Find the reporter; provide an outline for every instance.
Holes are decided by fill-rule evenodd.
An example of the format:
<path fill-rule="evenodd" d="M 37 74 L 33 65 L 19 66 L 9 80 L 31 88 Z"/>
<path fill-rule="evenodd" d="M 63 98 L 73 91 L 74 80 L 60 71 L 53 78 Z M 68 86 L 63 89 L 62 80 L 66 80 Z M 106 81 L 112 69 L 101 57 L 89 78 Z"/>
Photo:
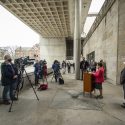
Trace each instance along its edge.
<path fill-rule="evenodd" d="M 11 55 L 5 55 L 4 60 L 5 60 L 1 65 L 1 80 L 3 87 L 4 85 L 2 97 L 3 99 L 3 103 L 7 105 L 10 104 L 8 96 L 8 92 L 9 93 L 10 99 L 13 100 L 17 100 L 17 97 L 16 99 L 14 91 L 16 87 L 16 85 L 15 85 L 18 75 L 18 73 L 15 66 L 14 65 L 13 63 L 12 65 L 12 60 L 10 56 Z"/>

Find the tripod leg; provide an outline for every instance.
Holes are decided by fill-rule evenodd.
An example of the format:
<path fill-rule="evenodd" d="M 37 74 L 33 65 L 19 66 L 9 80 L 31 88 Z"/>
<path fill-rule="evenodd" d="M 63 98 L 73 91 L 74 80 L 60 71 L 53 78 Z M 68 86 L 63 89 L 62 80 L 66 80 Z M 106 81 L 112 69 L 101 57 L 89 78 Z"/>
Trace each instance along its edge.
<path fill-rule="evenodd" d="M 35 90 L 29 77 L 25 69 L 24 69 L 29 82 L 32 88 L 37 99 L 39 101 L 38 95 L 37 94 Z"/>

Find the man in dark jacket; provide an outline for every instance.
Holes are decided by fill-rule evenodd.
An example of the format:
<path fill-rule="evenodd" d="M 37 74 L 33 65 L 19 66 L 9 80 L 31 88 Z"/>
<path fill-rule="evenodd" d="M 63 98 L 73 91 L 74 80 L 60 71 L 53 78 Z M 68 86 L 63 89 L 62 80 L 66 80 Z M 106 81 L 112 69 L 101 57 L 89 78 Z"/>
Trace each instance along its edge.
<path fill-rule="evenodd" d="M 125 66 L 122 71 L 121 70 L 120 83 L 121 84 L 123 85 L 124 97 L 125 100 Z M 122 107 L 125 108 L 125 103 L 123 103 Z M 124 64 L 125 65 L 125 61 Z"/>
<path fill-rule="evenodd" d="M 10 104 L 8 97 L 8 92 L 10 96 L 11 101 L 12 100 L 17 100 L 17 98 L 16 98 L 14 93 L 15 87 L 15 83 L 16 81 L 18 76 L 17 75 L 17 71 L 15 67 L 14 68 L 14 64 L 12 64 L 12 60 L 10 56 L 11 55 L 5 55 L 4 60 L 5 60 L 1 65 L 1 80 L 3 87 L 4 85 L 3 92 L 3 96 L 2 94 L 3 102 L 3 103 L 8 105 L 9 104 Z"/>
<path fill-rule="evenodd" d="M 55 77 L 55 81 L 56 83 L 59 77 L 60 71 L 60 65 L 58 61 L 59 60 L 55 60 L 52 66 L 53 72 Z"/>
<path fill-rule="evenodd" d="M 83 80 L 83 73 L 87 71 L 87 69 L 89 66 L 89 64 L 87 60 L 85 60 L 84 56 L 83 59 L 80 63 L 80 68 L 82 73 L 81 80 Z"/>
<path fill-rule="evenodd" d="M 35 85 L 38 85 L 39 83 L 39 77 L 44 77 L 43 76 L 43 73 L 40 74 L 41 71 L 42 73 L 41 69 L 42 71 L 41 67 L 42 68 L 40 64 L 39 60 L 36 60 L 36 63 L 34 65 L 34 69 L 35 81 Z M 40 75 L 41 75 L 42 76 L 40 76 Z"/>

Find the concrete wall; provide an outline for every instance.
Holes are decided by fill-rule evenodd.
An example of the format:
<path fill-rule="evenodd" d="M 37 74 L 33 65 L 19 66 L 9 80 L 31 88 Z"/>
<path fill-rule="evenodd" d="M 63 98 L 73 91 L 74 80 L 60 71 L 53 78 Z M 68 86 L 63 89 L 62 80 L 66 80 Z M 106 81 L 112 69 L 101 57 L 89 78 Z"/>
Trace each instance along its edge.
<path fill-rule="evenodd" d="M 118 29 L 118 1 L 116 0 L 116 1 L 105 17 L 104 17 L 102 21 L 95 31 L 91 37 L 87 42 L 83 49 L 83 54 L 85 57 L 90 53 L 93 51 L 95 51 L 95 61 L 100 61 L 98 60 L 102 59 L 106 62 L 107 70 L 107 76 L 109 81 L 115 84 L 116 83 L 117 67 L 117 49 Z"/>
<path fill-rule="evenodd" d="M 66 45 L 65 38 L 59 38 L 61 39 L 55 38 L 53 38 L 49 39 L 40 37 L 40 57 L 41 59 L 45 59 L 47 61 L 48 67 L 51 67 L 54 60 L 56 59 L 62 62 L 62 61 L 66 59 Z"/>
<path fill-rule="evenodd" d="M 125 62 L 125 0 L 119 0 L 119 17 L 118 32 L 118 66 L 117 73 L 118 71 L 117 78 L 117 84 L 119 82 L 120 74 L 121 71 L 123 67 L 124 67 L 123 62 Z"/>

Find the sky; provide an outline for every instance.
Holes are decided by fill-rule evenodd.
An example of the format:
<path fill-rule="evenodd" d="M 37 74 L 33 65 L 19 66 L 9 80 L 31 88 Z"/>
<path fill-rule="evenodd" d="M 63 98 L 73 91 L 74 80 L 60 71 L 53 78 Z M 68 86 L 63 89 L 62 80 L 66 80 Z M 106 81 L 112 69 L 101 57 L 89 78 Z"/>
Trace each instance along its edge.
<path fill-rule="evenodd" d="M 19 46 L 32 47 L 34 44 L 39 43 L 39 35 L 26 25 L 17 18 L 4 8 L 0 5 L 0 47 L 7 46 Z"/>
<path fill-rule="evenodd" d="M 34 31 L 22 22 L 8 11 L 0 5 L 0 47 L 7 46 L 13 46 L 32 47 L 34 44 L 39 43 L 39 35 Z M 93 13 L 94 12 L 98 13 L 103 4 L 105 0 L 92 0 L 91 6 L 89 10 L 89 13 Z M 83 33 L 84 31 L 86 35 L 87 34 L 94 21 L 96 17 L 87 17 L 86 20 L 86 22 L 84 26 Z"/>
<path fill-rule="evenodd" d="M 105 0 L 92 0 L 89 10 L 88 14 L 89 12 L 89 14 L 92 13 L 98 13 L 100 10 Z M 88 33 L 93 23 L 96 18 L 95 16 L 91 17 L 87 17 L 86 20 L 84 27 L 83 31 L 84 30 L 83 32 L 86 34 Z"/>

